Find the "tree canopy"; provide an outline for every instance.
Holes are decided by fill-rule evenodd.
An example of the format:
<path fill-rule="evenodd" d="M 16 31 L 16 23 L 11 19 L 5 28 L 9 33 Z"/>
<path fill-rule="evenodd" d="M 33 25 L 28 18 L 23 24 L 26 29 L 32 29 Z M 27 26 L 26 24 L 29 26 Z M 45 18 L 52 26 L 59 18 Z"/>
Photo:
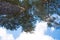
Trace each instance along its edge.
<path fill-rule="evenodd" d="M 22 26 L 23 30 L 23 31 L 28 32 L 32 32 L 30 31 L 34 30 L 35 26 L 34 28 L 33 21 L 35 24 L 36 20 L 34 17 L 35 17 L 35 16 L 40 18 L 41 20 L 49 22 L 47 23 L 50 24 L 50 22 L 54 19 L 53 16 L 51 20 L 50 15 L 52 15 L 54 13 L 58 13 L 59 15 L 58 9 L 57 11 L 57 7 L 59 7 L 57 4 L 59 3 L 55 0 L 23 0 L 22 2 L 19 0 L 0 0 L 0 24 L 1 26 L 11 30 L 15 30 L 21 26 Z M 33 10 L 33 14 L 32 12 Z M 55 8 L 52 8 L 53 7 Z"/>

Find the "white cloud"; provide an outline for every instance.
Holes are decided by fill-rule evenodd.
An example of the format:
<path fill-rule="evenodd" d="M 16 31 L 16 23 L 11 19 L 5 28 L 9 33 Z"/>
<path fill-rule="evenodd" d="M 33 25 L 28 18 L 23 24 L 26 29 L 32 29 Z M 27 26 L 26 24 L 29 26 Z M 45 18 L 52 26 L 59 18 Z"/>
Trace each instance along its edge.
<path fill-rule="evenodd" d="M 12 35 L 13 34 L 9 34 L 5 31 L 7 30 L 3 28 L 0 28 L 0 40 L 14 40 L 14 39 Z"/>
<path fill-rule="evenodd" d="M 6 31 L 6 29 L 2 28 L 0 28 L 0 40 L 54 40 L 53 38 L 49 36 L 44 34 L 44 33 L 47 29 L 47 23 L 45 22 L 39 22 L 41 23 L 37 22 L 36 27 L 34 33 L 30 34 L 31 33 L 22 32 L 21 34 L 18 38 L 14 39 L 14 38 L 12 34 L 8 34 Z"/>
<path fill-rule="evenodd" d="M 52 32 L 56 29 L 54 27 L 51 27 L 51 32 Z"/>
<path fill-rule="evenodd" d="M 55 40 L 53 38 L 49 36 L 44 34 L 45 30 L 46 32 L 47 27 L 47 23 L 45 22 L 41 22 L 39 23 L 37 22 L 35 30 L 33 34 L 28 33 L 24 32 L 15 40 Z"/>

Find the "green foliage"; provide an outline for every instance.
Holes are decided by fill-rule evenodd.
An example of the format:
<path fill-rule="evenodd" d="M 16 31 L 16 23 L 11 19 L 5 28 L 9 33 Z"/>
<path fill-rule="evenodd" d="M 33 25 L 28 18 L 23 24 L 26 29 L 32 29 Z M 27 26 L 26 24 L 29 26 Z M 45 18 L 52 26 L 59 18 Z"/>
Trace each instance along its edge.
<path fill-rule="evenodd" d="M 19 4 L 19 0 L 0 0 L 2 1 L 9 2 L 9 3 L 18 5 Z"/>
<path fill-rule="evenodd" d="M 14 14 L 12 13 L 12 11 L 11 11 L 11 14 L 8 13 L 9 15 L 6 16 L 6 17 L 3 16 L 3 17 L 0 18 L 0 25 L 5 27 L 5 28 L 12 30 L 19 28 L 19 27 L 16 26 L 19 26 L 19 25 L 22 26 L 24 32 L 25 31 L 25 32 L 31 32 L 32 30 L 34 30 L 35 27 L 33 26 L 32 22 L 34 22 L 36 20 L 33 18 L 33 15 L 29 14 L 28 10 L 32 8 L 32 6 L 35 6 L 36 8 L 35 8 L 35 12 L 34 15 L 38 16 L 39 18 L 41 18 L 42 20 L 45 20 L 46 16 L 49 16 L 49 14 L 48 14 L 49 12 L 47 12 L 50 9 L 48 8 L 49 7 L 49 3 L 52 2 L 50 0 L 31 0 L 33 2 L 30 4 L 29 0 L 24 0 L 25 1 L 19 2 L 19 0 L 0 0 L 0 2 L 6 2 L 7 4 L 10 3 L 9 6 L 12 5 L 13 6 L 13 8 L 19 10 L 19 12 L 16 11 Z M 24 11 L 21 12 L 22 9 L 24 8 Z M 9 7 L 10 8 L 12 9 L 12 7 Z M 13 14 L 11 17 L 11 14 Z M 16 6 L 14 6 L 15 4 Z M 20 10 L 19 8 L 21 8 Z M 0 13 L 1 16 L 1 13 Z M 50 2 L 48 3 L 48 2 Z M 17 8 L 16 7 L 17 6 Z M 20 7 L 20 6 L 22 6 Z M 1 6 L 1 5 L 0 5 Z M 8 7 L 8 6 L 7 6 Z M 15 7 L 15 8 L 14 7 Z M 22 7 L 22 8 L 21 7 Z M 34 9 L 33 9 L 34 10 Z"/>
<path fill-rule="evenodd" d="M 3 7 L 0 7 L 0 8 L 2 8 L 2 9 L 0 9 L 2 11 L 0 12 L 0 24 L 2 27 L 5 27 L 6 29 L 8 29 L 8 30 L 15 30 L 21 26 L 22 26 L 24 32 L 25 31 L 25 32 L 30 32 L 35 29 L 34 28 L 32 24 L 32 21 L 34 21 L 35 20 L 32 15 L 31 15 L 27 12 L 28 10 L 27 10 L 27 7 L 30 7 L 27 1 L 26 1 L 26 4 L 24 0 L 24 4 L 22 8 L 21 7 L 19 7 L 20 5 L 19 4 L 20 2 L 18 0 L 2 0 L 0 1 L 0 4 L 2 4 Z M 23 11 L 24 8 L 23 7 L 25 7 L 26 10 L 25 11 Z M 9 4 L 9 6 L 6 5 L 6 4 Z M 12 9 L 12 7 L 15 9 L 15 10 Z M 9 12 L 7 10 L 11 10 Z M 3 15 L 6 15 L 6 16 L 3 16 Z M 3 11 L 5 11 L 5 13 Z M 17 10 L 18 10 L 18 13 Z M 5 8 L 5 7 L 7 7 Z M 22 10 L 22 12 L 21 11 Z M 19 25 L 21 25 L 19 26 Z M 4 4 L 4 5 L 3 5 Z M 1 5 L 0 5 L 1 6 Z M 22 5 L 21 6 L 22 6 Z M 26 5 L 27 5 L 27 6 Z M 5 10 L 4 10 L 5 9 Z M 16 10 L 16 11 L 15 11 Z M 15 11 L 15 12 L 14 12 Z"/>

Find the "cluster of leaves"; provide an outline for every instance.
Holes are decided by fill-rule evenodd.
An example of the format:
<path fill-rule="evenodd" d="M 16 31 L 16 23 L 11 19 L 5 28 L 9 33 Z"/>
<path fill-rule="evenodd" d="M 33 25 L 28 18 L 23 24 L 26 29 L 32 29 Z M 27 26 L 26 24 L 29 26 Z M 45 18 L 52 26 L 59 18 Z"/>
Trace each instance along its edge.
<path fill-rule="evenodd" d="M 0 0 L 2 3 L 2 1 L 9 2 L 9 3 L 19 5 L 19 0 Z"/>
<path fill-rule="evenodd" d="M 60 28 L 60 23 L 59 22 L 60 22 L 60 18 L 59 18 L 60 17 L 60 12 L 59 12 L 59 9 L 60 9 L 59 5 L 60 6 L 60 3 L 59 3 L 60 1 L 59 0 L 52 0 L 49 2 L 49 8 L 48 9 L 49 9 L 49 14 L 51 14 L 50 17 L 48 20 L 49 20 L 48 25 L 50 27 Z M 54 15 L 54 16 L 51 15 Z M 56 16 L 56 15 L 58 15 Z M 55 16 L 55 17 L 54 16 Z"/>
<path fill-rule="evenodd" d="M 1 5 L 0 10 L 1 10 L 0 13 L 0 26 L 5 27 L 7 29 L 14 30 L 20 27 L 21 25 L 23 29 L 23 31 L 24 31 L 28 32 L 29 30 L 29 32 L 33 30 L 34 30 L 34 28 L 32 22 L 33 21 L 35 20 L 32 15 L 30 15 L 27 11 L 26 9 L 25 12 L 23 6 L 22 8 L 18 6 L 20 6 L 19 3 L 21 3 L 17 0 L 1 0 L 0 3 L 0 7 Z M 25 10 L 27 6 L 28 7 L 30 5 L 26 6 L 28 3 L 25 4 L 24 2 L 25 5 L 23 5 L 25 8 Z M 21 11 L 22 9 L 22 13 Z M 8 5 L 8 6 L 7 7 L 7 5 Z M 13 8 L 12 9 L 12 7 L 13 7 Z M 19 25 L 20 25 L 20 26 L 19 27 Z"/>
<path fill-rule="evenodd" d="M 0 25 L 5 27 L 5 28 L 12 30 L 19 28 L 18 25 L 22 26 L 23 29 L 23 31 L 29 32 L 35 29 L 34 28 L 32 22 L 34 22 L 35 20 L 32 14 L 29 13 L 29 9 L 31 9 L 32 8 L 32 6 L 35 6 L 35 8 L 33 10 L 35 10 L 35 12 L 33 14 L 39 17 L 39 18 L 41 18 L 42 20 L 45 20 L 46 17 L 49 17 L 49 15 L 50 13 L 49 13 L 50 11 L 49 11 L 50 9 L 49 8 L 51 3 L 52 4 L 53 3 L 54 4 L 55 2 L 54 0 L 31 0 L 31 1 L 30 0 L 23 0 L 22 2 L 18 0 L 0 0 L 0 2 L 6 2 L 6 4 L 9 3 L 9 5 L 13 5 L 13 7 L 15 11 L 14 13 L 11 11 L 12 10 L 12 7 L 11 6 L 9 7 L 11 9 L 10 11 L 10 13 L 8 13 L 9 15 L 6 16 L 1 16 L 1 14 L 5 14 L 3 12 L 0 12 Z M 24 7 L 22 9 L 19 9 L 19 7 L 16 8 L 16 6 L 21 6 L 21 7 Z M 22 9 L 25 8 L 25 11 L 20 12 Z M 16 11 L 15 9 L 19 10 L 19 12 Z M 6 6 L 5 3 L 3 3 L 5 7 Z M 1 10 L 1 7 L 0 7 L 0 10 Z M 13 16 L 10 15 L 13 14 Z M 14 6 L 15 4 L 16 6 Z M 7 8 L 7 9 L 10 10 Z M 30 2 L 32 2 L 30 3 Z M 1 4 L 0 5 L 1 6 Z M 6 11 L 6 9 L 5 10 Z M 5 12 L 5 13 L 7 13 Z M 53 14 L 51 13 L 51 14 Z M 7 6 L 8 7 L 8 6 Z M 3 8 L 3 7 L 2 7 Z M 15 7 L 15 8 L 14 7 Z M 56 9 L 56 8 L 55 8 Z M 17 12 L 17 13 L 16 12 Z"/>

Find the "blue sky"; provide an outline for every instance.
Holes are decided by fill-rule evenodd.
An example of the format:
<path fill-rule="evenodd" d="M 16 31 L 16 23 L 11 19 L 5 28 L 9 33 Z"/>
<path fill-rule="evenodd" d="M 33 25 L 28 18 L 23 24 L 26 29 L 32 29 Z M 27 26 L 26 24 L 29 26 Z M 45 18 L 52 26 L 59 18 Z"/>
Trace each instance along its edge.
<path fill-rule="evenodd" d="M 60 40 L 60 29 L 56 29 L 53 27 L 49 28 L 47 25 L 47 22 L 41 21 L 42 22 L 37 21 L 35 31 L 32 31 L 35 33 L 29 34 L 31 33 L 27 33 L 23 31 L 24 32 L 21 32 L 22 28 L 22 27 L 17 30 L 12 31 L 8 30 L 7 30 L 4 28 L 0 28 L 0 40 L 38 40 L 36 39 L 41 40 Z M 57 16 L 60 17 L 56 14 L 55 14 L 51 16 L 53 16 L 55 15 L 56 18 Z"/>
<path fill-rule="evenodd" d="M 60 40 L 60 29 L 54 29 L 53 31 L 49 28 L 48 27 L 46 34 L 47 35 L 48 35 L 52 37 L 56 40 Z"/>
<path fill-rule="evenodd" d="M 36 39 L 41 40 L 60 40 L 60 29 L 59 28 L 55 29 L 54 27 L 49 28 L 47 25 L 47 22 L 41 21 L 42 22 L 37 21 L 35 31 L 32 31 L 35 33 L 29 34 L 31 33 L 27 33 L 23 31 L 23 33 L 22 31 L 21 33 L 22 27 L 18 29 L 13 31 L 7 30 L 4 28 L 0 28 L 0 40 L 38 40 Z M 58 22 L 59 24 L 60 21 L 58 21 L 60 18 L 60 16 L 56 14 L 51 15 L 54 17 L 56 17 L 56 22 Z M 57 19 L 57 17 L 58 17 L 58 18 Z"/>
<path fill-rule="evenodd" d="M 47 22 L 42 22 L 44 21 L 41 22 L 37 21 L 36 26 L 34 33 L 30 34 L 31 33 L 25 33 L 24 31 L 21 33 L 22 28 L 20 28 L 17 30 L 13 31 L 7 30 L 4 28 L 0 28 L 0 40 L 60 40 L 60 29 L 56 29 L 53 27 L 49 28 L 47 25 Z M 54 17 L 58 17 L 58 19 L 56 19 L 56 23 L 57 21 L 59 24 L 60 20 L 60 16 L 59 16 L 56 14 L 52 15 Z M 58 8 L 59 13 L 60 12 L 60 8 Z M 59 18 L 59 22 L 58 20 Z M 21 1 L 22 3 L 22 0 Z"/>
<path fill-rule="evenodd" d="M 24 32 L 23 30 L 22 34 L 19 28 L 17 31 L 11 31 L 7 30 L 4 28 L 0 28 L 0 40 L 38 40 L 36 39 L 41 40 L 54 40 L 54 38 L 50 36 L 45 34 L 45 31 L 47 31 L 47 22 L 42 22 L 44 21 L 40 22 L 37 22 L 36 25 L 35 31 L 32 32 L 35 32 L 31 34 L 29 33 Z M 17 37 L 14 37 L 15 36 Z"/>

